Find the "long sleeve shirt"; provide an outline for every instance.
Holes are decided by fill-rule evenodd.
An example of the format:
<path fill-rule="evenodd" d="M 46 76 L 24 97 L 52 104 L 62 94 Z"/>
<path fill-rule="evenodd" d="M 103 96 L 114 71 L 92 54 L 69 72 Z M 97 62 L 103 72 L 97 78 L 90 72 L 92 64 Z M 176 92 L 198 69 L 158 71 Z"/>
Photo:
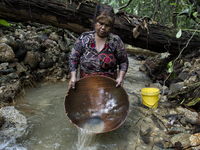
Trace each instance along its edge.
<path fill-rule="evenodd" d="M 122 71 L 127 71 L 128 67 L 129 64 L 127 55 L 124 44 L 120 38 L 120 37 L 111 33 L 110 32 L 107 38 L 107 40 L 103 48 L 99 53 L 97 50 L 95 44 L 95 31 L 88 31 L 90 32 L 85 32 L 81 34 L 81 35 L 76 41 L 73 48 L 72 47 L 71 53 L 69 59 L 69 67 L 70 71 L 77 71 L 78 65 L 79 63 L 80 65 L 80 69 L 86 73 L 105 72 L 103 73 L 113 74 L 117 71 L 117 67 L 119 64 L 119 70 Z"/>

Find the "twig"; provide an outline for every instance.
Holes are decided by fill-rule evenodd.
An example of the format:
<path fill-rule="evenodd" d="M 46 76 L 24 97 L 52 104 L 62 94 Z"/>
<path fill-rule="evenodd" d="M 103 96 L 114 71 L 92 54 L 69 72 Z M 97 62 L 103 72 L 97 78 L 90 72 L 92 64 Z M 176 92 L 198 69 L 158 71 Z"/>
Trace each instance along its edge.
<path fill-rule="evenodd" d="M 151 111 L 154 106 L 155 105 L 159 102 L 157 101 L 158 102 L 154 103 L 155 104 L 151 107 L 149 109 L 142 118 L 141 122 L 139 126 L 140 129 L 142 124 L 144 120 L 144 119 L 148 114 L 150 111 L 150 109 Z M 138 141 L 138 140 L 136 140 L 135 150 L 137 149 Z M 138 139 L 140 131 L 138 131 L 137 136 L 137 138 Z"/>
<path fill-rule="evenodd" d="M 75 40 L 78 39 L 76 37 L 71 34 L 68 30 L 64 30 L 69 36 Z"/>
<path fill-rule="evenodd" d="M 133 0 L 128 0 L 130 1 L 126 4 L 118 8 L 118 10 L 120 10 L 128 6 L 132 1 Z"/>
<path fill-rule="evenodd" d="M 154 77 L 156 77 L 152 74 L 151 70 L 147 64 L 144 65 L 149 69 L 150 74 Z"/>

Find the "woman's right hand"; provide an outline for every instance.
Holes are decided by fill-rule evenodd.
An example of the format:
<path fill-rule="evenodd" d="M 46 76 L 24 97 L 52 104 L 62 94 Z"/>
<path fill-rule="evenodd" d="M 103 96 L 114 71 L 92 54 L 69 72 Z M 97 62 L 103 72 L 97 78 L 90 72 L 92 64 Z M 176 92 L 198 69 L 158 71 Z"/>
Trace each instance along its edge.
<path fill-rule="evenodd" d="M 69 83 L 68 89 L 70 89 L 72 86 L 72 89 L 75 89 L 76 77 L 76 72 L 71 72 L 71 77 Z"/>

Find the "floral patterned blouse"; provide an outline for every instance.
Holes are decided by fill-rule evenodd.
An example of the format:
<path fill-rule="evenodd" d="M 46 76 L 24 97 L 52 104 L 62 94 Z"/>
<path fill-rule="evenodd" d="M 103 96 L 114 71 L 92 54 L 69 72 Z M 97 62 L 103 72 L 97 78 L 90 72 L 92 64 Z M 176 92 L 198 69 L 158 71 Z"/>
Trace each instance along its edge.
<path fill-rule="evenodd" d="M 77 71 L 78 65 L 80 62 L 80 69 L 86 73 L 87 74 L 101 72 L 113 75 L 117 72 L 117 65 L 119 65 L 119 70 L 122 71 L 127 71 L 128 67 L 129 64 L 127 55 L 124 44 L 120 38 L 118 36 L 111 33 L 109 34 L 106 42 L 103 49 L 99 52 L 96 50 L 95 41 L 95 31 L 88 31 L 90 32 L 85 32 L 81 34 L 81 35 L 76 41 L 73 48 L 72 49 L 69 59 L 69 67 L 70 71 Z"/>

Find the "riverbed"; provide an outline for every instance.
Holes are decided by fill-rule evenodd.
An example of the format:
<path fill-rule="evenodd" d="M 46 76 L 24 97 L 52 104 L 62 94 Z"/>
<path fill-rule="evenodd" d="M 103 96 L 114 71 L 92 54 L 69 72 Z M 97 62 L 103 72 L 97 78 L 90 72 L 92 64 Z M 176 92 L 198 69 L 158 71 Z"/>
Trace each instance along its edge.
<path fill-rule="evenodd" d="M 44 150 L 77 150 L 78 136 L 79 130 L 70 122 L 66 116 L 64 109 L 64 98 L 68 89 L 68 81 L 61 83 L 51 83 L 47 82 L 38 84 L 35 88 L 26 88 L 25 91 L 25 96 L 24 96 L 17 100 L 15 107 L 18 110 L 27 118 L 28 124 L 27 130 L 25 134 L 22 138 L 15 140 L 11 139 L 9 145 L 4 149 L 11 149 Z M 138 123 L 148 110 L 147 108 L 142 105 L 141 89 L 145 87 L 147 83 L 151 83 L 151 81 L 146 75 L 138 70 L 143 61 L 137 60 L 133 57 L 129 57 L 130 66 L 125 78 L 124 83 L 124 87 L 129 95 L 130 105 L 130 110 L 127 119 L 122 126 L 115 130 L 107 133 L 97 134 L 94 138 L 94 142 L 91 146 L 86 149 L 91 150 L 132 150 L 137 147 L 138 150 L 149 149 L 153 148 L 154 150 L 159 149 L 159 147 L 146 144 L 145 145 L 145 141 L 141 140 L 138 135 L 140 128 L 139 123 Z M 156 131 L 159 135 L 162 131 L 155 127 L 153 121 L 147 119 L 148 121 Z"/>

